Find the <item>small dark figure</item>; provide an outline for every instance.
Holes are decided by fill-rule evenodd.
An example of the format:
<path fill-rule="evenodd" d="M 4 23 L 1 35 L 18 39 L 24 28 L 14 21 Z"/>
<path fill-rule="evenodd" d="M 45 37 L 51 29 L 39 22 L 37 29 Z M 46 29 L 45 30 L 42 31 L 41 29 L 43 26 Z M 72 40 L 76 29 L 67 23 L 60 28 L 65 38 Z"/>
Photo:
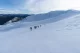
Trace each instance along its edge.
<path fill-rule="evenodd" d="M 38 28 L 40 27 L 38 26 L 37 26 Z"/>
<path fill-rule="evenodd" d="M 32 27 L 30 27 L 31 32 L 32 31 Z"/>
<path fill-rule="evenodd" d="M 34 26 L 34 29 L 37 29 L 37 26 Z"/>
<path fill-rule="evenodd" d="M 41 28 L 41 25 L 40 26 Z"/>

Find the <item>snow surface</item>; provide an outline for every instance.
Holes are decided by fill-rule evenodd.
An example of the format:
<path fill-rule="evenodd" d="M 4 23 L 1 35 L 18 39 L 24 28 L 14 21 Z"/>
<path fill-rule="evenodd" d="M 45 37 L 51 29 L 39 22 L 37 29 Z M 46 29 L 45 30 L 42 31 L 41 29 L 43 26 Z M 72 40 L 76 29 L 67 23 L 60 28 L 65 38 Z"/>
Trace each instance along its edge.
<path fill-rule="evenodd" d="M 63 11 L 59 10 L 61 11 L 52 11 L 48 13 L 43 14 L 39 14 L 31 16 L 29 16 L 25 19 L 27 19 L 27 22 L 38 21 L 39 21 L 52 18 L 52 19 L 56 20 L 54 19 L 60 20 L 62 16 L 64 19 L 64 17 L 68 17 L 72 15 L 79 14 L 80 14 L 80 11 L 72 10 Z"/>
<path fill-rule="evenodd" d="M 67 18 L 66 19 L 61 19 L 62 20 L 56 21 L 56 22 L 52 22 L 47 24 L 41 24 L 45 22 L 48 22 L 49 20 L 52 20 L 52 19 L 49 19 L 49 20 L 42 20 L 43 21 L 29 22 L 28 24 L 27 22 L 23 22 L 22 24 L 20 21 L 19 23 L 8 24 L 8 25 L 1 26 L 1 28 L 0 28 L 0 53 L 80 53 L 80 14 L 77 15 L 70 16 Z M 32 26 L 32 27 L 36 25 L 43 25 L 39 28 L 38 29 L 33 29 L 31 32 L 29 28 L 30 26 Z M 8 29 L 12 29 L 12 30 L 8 30 Z M 13 30 L 12 28 L 14 28 Z M 23 26 L 25 26 L 23 27 Z M 18 28 L 18 27 L 20 27 Z M 5 29 L 3 30 L 3 29 Z M 20 23 L 20 24 L 19 23 Z M 31 24 L 31 25 L 30 24 Z M 6 27 L 5 27 L 6 26 Z M 14 26 L 15 26 L 15 27 Z M 17 27 L 16 26 L 17 26 Z M 11 28 L 10 28 L 11 27 Z M 6 30 L 5 30 L 6 29 Z"/>

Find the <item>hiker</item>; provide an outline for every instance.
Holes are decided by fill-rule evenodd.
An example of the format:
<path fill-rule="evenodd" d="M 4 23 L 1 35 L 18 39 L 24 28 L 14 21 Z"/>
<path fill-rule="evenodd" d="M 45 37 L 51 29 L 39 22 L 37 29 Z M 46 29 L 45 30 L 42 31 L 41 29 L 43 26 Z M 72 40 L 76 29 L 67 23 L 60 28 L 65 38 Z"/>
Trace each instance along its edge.
<path fill-rule="evenodd" d="M 37 26 L 38 28 L 40 27 L 38 26 Z"/>
<path fill-rule="evenodd" d="M 41 25 L 40 26 L 41 28 Z"/>
<path fill-rule="evenodd" d="M 32 27 L 30 27 L 30 30 L 32 30 Z"/>
<path fill-rule="evenodd" d="M 37 29 L 37 26 L 34 26 L 34 29 Z"/>

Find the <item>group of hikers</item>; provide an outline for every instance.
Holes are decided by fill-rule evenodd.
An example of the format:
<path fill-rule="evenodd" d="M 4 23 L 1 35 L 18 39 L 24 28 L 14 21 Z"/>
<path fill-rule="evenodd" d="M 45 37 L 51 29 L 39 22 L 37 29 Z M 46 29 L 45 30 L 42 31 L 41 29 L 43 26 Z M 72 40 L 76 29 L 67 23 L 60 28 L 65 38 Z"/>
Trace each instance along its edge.
<path fill-rule="evenodd" d="M 40 24 L 39 26 L 36 26 L 30 27 L 31 32 L 33 29 L 36 29 L 42 26 Z"/>

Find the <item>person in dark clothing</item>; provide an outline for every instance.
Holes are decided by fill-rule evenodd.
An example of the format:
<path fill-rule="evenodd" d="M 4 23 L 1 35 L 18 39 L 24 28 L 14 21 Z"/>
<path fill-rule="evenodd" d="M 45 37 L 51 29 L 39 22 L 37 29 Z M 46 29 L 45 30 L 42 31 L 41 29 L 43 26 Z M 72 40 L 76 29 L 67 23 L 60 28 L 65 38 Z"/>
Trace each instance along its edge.
<path fill-rule="evenodd" d="M 41 25 L 40 26 L 41 28 Z"/>
<path fill-rule="evenodd" d="M 38 28 L 40 27 L 38 26 L 37 26 Z"/>
<path fill-rule="evenodd" d="M 32 27 L 30 27 L 31 32 L 32 31 Z"/>
<path fill-rule="evenodd" d="M 34 26 L 34 29 L 37 29 L 37 26 Z"/>

